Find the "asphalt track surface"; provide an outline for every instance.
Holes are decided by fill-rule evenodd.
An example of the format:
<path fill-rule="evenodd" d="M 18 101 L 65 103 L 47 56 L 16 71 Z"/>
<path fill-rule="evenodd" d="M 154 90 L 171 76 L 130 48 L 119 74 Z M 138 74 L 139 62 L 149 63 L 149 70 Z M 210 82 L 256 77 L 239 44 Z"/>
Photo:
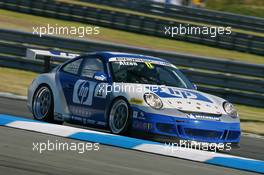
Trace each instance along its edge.
<path fill-rule="evenodd" d="M 76 142 L 76 140 L 67 139 L 49 135 L 15 129 L 4 127 L 0 127 L 0 174 L 84 174 L 141 174 L 204 174 L 255 174 L 253 173 L 227 168 L 195 162 L 147 153 L 101 145 L 99 151 L 90 151 L 82 154 L 72 151 L 67 151 L 45 152 L 41 154 L 37 151 L 33 151 L 33 142 L 47 142 L 47 140 L 54 141 L 58 140 L 65 142 Z M 242 137 L 241 144 L 241 148 L 229 152 L 229 154 L 262 160 L 264 160 L 264 155 L 263 148 L 264 140 L 255 138 L 246 137 Z M 0 98 L 0 113 L 13 115 L 28 118 L 32 118 L 30 113 L 28 112 L 25 101 Z"/>

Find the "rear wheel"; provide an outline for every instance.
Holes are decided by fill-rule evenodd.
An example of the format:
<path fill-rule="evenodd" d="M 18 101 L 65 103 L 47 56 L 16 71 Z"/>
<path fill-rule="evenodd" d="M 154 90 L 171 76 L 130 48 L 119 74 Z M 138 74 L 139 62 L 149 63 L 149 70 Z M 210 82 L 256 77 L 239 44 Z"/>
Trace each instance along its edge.
<path fill-rule="evenodd" d="M 128 132 L 130 123 L 130 108 L 128 104 L 125 100 L 121 99 L 117 99 L 119 100 L 115 100 L 110 110 L 108 122 L 109 128 L 113 134 L 125 134 Z"/>
<path fill-rule="evenodd" d="M 52 92 L 49 87 L 45 86 L 41 86 L 37 91 L 34 96 L 33 101 L 33 115 L 36 120 L 42 121 L 59 124 L 62 124 L 63 122 L 54 120 L 54 102 Z"/>

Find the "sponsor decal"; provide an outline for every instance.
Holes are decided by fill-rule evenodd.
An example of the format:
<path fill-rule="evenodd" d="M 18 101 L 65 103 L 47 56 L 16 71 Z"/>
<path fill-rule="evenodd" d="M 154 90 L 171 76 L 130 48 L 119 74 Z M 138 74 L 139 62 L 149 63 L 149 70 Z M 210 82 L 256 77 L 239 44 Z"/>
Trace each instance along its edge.
<path fill-rule="evenodd" d="M 151 123 L 144 122 L 140 121 L 134 121 L 132 127 L 135 129 L 147 131 L 151 130 L 153 127 Z"/>
<path fill-rule="evenodd" d="M 103 75 L 96 75 L 95 74 L 94 79 L 101 81 L 106 81 L 106 77 Z"/>
<path fill-rule="evenodd" d="M 131 116 L 135 119 L 146 120 L 145 116 L 143 112 L 135 111 L 133 111 L 133 116 Z"/>
<path fill-rule="evenodd" d="M 97 85 L 95 89 L 95 93 L 94 96 L 100 98 L 106 98 L 107 93 L 106 90 L 107 85 L 108 87 L 107 83 L 101 83 Z"/>
<path fill-rule="evenodd" d="M 96 121 L 91 119 L 86 119 L 86 123 L 89 124 L 94 124 L 92 125 L 96 124 Z"/>
<path fill-rule="evenodd" d="M 153 69 L 155 67 L 149 62 L 145 62 L 146 66 L 150 69 Z"/>
<path fill-rule="evenodd" d="M 103 95 L 103 90 L 99 89 L 96 93 L 96 97 L 102 97 Z"/>
<path fill-rule="evenodd" d="M 105 126 L 107 124 L 104 122 L 99 121 L 95 124 Z"/>
<path fill-rule="evenodd" d="M 83 118 L 81 117 L 75 116 L 71 116 L 71 120 L 81 122 L 83 122 Z"/>
<path fill-rule="evenodd" d="M 205 120 L 220 121 L 220 117 L 211 115 L 196 114 L 187 114 L 187 118 L 188 117 L 191 119 Z"/>
<path fill-rule="evenodd" d="M 75 83 L 74 87 L 73 96 L 73 103 L 75 103 L 85 105 L 92 105 L 92 101 L 94 88 L 94 84 L 91 83 L 91 82 L 84 80 L 79 80 Z"/>
<path fill-rule="evenodd" d="M 126 61 L 128 62 L 122 61 L 119 62 L 120 65 L 132 66 L 136 66 L 139 65 L 135 62 L 130 62 Z"/>
<path fill-rule="evenodd" d="M 133 118 L 137 118 L 138 114 L 138 111 L 133 111 Z"/>
<path fill-rule="evenodd" d="M 139 62 L 144 63 L 148 63 L 160 65 L 175 67 L 174 65 L 168 62 L 164 61 L 155 60 L 155 58 L 151 59 L 152 58 L 144 58 L 128 57 L 113 57 L 108 60 L 111 62 L 117 61 L 120 62 L 133 62 L 135 63 Z"/>
<path fill-rule="evenodd" d="M 88 108 L 77 106 L 70 106 L 70 108 L 69 108 L 72 113 L 76 115 L 85 117 L 89 117 L 93 114 L 92 113 Z"/>
<path fill-rule="evenodd" d="M 97 121 L 90 118 L 78 116 L 73 115 L 72 117 L 71 115 L 71 120 L 75 121 L 76 122 L 84 124 L 82 125 L 87 125 L 91 124 L 94 125 L 98 125 L 105 126 L 106 124 L 105 122 L 101 121 Z"/>
<path fill-rule="evenodd" d="M 202 101 L 210 103 L 213 103 L 210 99 L 200 93 L 192 91 L 180 89 L 175 88 L 171 87 L 158 87 L 158 90 L 155 92 L 159 97 L 164 98 L 175 98 L 190 99 L 195 100 Z M 151 89 L 148 90 L 152 91 Z"/>

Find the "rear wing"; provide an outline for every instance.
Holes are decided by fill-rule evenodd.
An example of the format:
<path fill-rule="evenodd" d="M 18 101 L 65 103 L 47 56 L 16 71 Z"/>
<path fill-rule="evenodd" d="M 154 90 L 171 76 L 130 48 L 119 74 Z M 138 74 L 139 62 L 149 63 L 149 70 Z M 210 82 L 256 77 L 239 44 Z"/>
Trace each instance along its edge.
<path fill-rule="evenodd" d="M 66 61 L 70 59 L 72 59 L 78 56 L 79 56 L 79 54 L 69 53 L 70 52 L 53 51 L 44 50 L 34 49 L 27 49 L 26 53 L 26 57 L 27 59 L 36 60 L 42 60 L 44 63 L 44 71 L 47 72 L 51 69 L 51 61 L 53 62 L 57 62 L 61 63 Z"/>

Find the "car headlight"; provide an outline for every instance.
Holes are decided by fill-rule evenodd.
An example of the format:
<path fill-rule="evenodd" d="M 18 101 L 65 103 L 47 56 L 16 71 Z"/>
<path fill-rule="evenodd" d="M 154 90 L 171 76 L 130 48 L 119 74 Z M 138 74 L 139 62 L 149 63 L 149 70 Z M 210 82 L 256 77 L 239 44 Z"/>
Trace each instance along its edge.
<path fill-rule="evenodd" d="M 236 110 L 233 105 L 234 104 L 232 104 L 228 102 L 224 102 L 223 105 L 223 109 L 224 107 L 225 112 L 233 118 L 237 118 L 238 116 L 238 114 Z"/>
<path fill-rule="evenodd" d="M 147 104 L 151 107 L 155 109 L 161 109 L 163 106 L 163 104 L 160 98 L 156 95 L 152 93 L 145 93 L 144 95 L 144 99 Z"/>

